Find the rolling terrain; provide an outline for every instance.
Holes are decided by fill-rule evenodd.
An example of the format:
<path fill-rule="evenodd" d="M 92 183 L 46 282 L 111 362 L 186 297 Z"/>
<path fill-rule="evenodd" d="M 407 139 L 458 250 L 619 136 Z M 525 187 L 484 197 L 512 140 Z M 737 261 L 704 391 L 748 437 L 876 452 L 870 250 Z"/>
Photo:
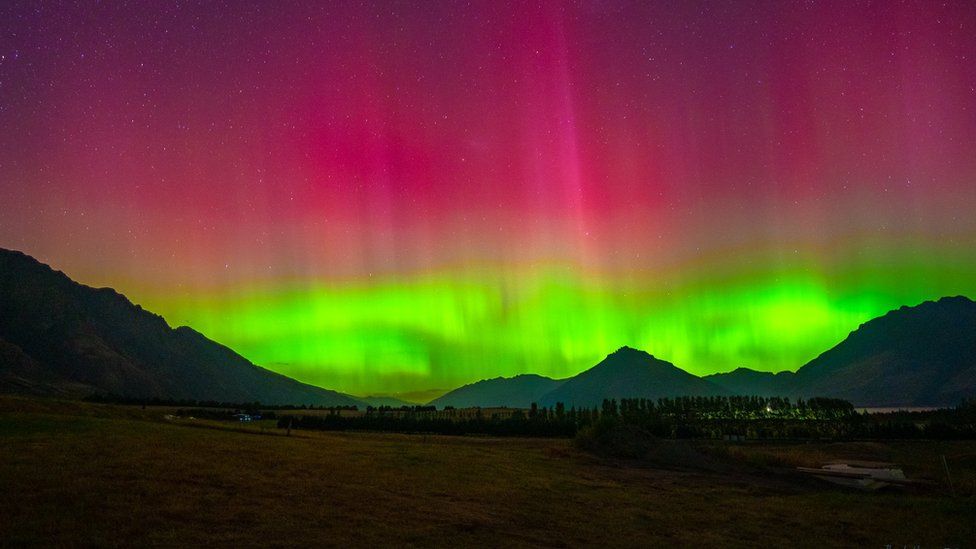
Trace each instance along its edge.
<path fill-rule="evenodd" d="M 758 371 L 743 367 L 740 367 L 730 372 L 707 375 L 704 378 L 732 394 L 743 395 L 779 396 L 794 394 L 793 388 L 794 372 L 786 371 L 777 373 Z"/>
<path fill-rule="evenodd" d="M 501 377 L 481 381 L 460 387 L 428 403 L 439 407 L 452 406 L 456 408 L 475 407 L 500 407 L 525 408 L 529 403 L 542 401 L 543 397 L 561 385 L 563 381 L 533 374 L 524 374 L 509 378 Z"/>
<path fill-rule="evenodd" d="M 570 440 L 299 432 L 288 435 L 270 426 L 174 419 L 159 409 L 0 396 L 0 515 L 0 545 L 92 546 L 209 545 L 244 547 L 289 546 L 489 546 L 564 545 L 766 547 L 934 546 L 959 548 L 975 538 L 976 449 L 971 441 L 772 445 L 724 445 L 714 451 L 744 463 L 723 474 L 679 465 L 664 467 L 600 458 L 576 450 Z M 917 493 L 860 493 L 778 474 L 777 469 L 849 457 L 898 461 L 912 477 L 933 479 L 934 489 Z M 956 498 L 939 483 L 943 454 L 953 468 Z"/>

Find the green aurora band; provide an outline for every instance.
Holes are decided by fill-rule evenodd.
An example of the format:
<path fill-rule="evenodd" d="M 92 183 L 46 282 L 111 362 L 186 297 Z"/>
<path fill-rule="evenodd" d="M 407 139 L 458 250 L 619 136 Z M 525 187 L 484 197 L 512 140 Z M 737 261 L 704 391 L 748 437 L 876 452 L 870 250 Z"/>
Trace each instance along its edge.
<path fill-rule="evenodd" d="M 480 379 L 526 373 L 563 377 L 583 371 L 623 344 L 642 349 L 698 375 L 746 367 L 768 371 L 795 370 L 838 342 L 863 322 L 895 308 L 949 295 L 976 296 L 976 2 L 697 2 L 571 1 L 400 2 L 366 0 L 359 2 L 169 2 L 0 2 L 0 247 L 23 251 L 89 285 L 112 287 L 175 325 L 188 325 L 266 368 L 321 386 L 360 395 L 448 389 Z"/>
<path fill-rule="evenodd" d="M 948 295 L 975 295 L 974 257 L 964 254 L 917 250 L 898 262 L 870 259 L 862 267 L 831 271 L 829 276 L 805 264 L 762 273 L 741 264 L 734 275 L 714 265 L 699 265 L 697 271 L 711 274 L 688 278 L 686 271 L 680 284 L 669 280 L 607 283 L 599 277 L 585 277 L 566 267 L 532 268 L 515 278 L 485 276 L 486 268 L 461 277 L 457 273 L 380 281 L 261 283 L 178 299 L 163 296 L 143 301 L 172 321 L 188 324 L 262 365 L 307 382 L 358 394 L 449 388 L 488 377 L 535 373 L 558 378 L 575 375 L 621 345 L 637 346 L 698 375 L 745 367 L 768 371 L 794 370 L 841 340 L 863 322 L 898 307 Z M 946 257 L 963 258 L 953 264 Z"/>

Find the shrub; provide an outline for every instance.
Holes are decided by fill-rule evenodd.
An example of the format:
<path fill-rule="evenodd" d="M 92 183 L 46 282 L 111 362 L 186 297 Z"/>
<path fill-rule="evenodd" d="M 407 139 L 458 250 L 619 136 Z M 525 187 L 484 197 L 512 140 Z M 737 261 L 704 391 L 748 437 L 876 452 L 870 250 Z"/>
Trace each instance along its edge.
<path fill-rule="evenodd" d="M 654 446 L 655 437 L 646 431 L 635 425 L 623 422 L 613 417 L 603 417 L 593 424 L 580 430 L 574 440 L 578 448 L 595 453 L 615 457 L 634 459 L 645 458 Z"/>

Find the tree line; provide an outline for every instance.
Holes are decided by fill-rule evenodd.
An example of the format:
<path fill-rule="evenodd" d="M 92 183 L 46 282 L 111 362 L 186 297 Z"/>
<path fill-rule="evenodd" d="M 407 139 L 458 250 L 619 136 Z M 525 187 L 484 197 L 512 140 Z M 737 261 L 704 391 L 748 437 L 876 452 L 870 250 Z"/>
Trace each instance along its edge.
<path fill-rule="evenodd" d="M 97 403 L 142 406 L 164 406 L 194 408 L 215 408 L 249 410 L 319 410 L 358 411 L 358 406 L 352 405 L 331 406 L 308 404 L 264 404 L 259 401 L 247 402 L 231 402 L 211 400 L 181 399 L 172 399 L 156 397 L 139 397 L 119 395 L 112 393 L 95 393 L 85 397 L 82 401 Z"/>
<path fill-rule="evenodd" d="M 662 438 L 769 439 L 936 438 L 976 438 L 976 401 L 965 402 L 955 409 L 889 414 L 862 414 L 848 401 L 830 398 L 791 399 L 776 397 L 750 396 L 722 396 L 649 399 L 605 399 L 600 407 L 566 407 L 562 402 L 547 408 L 534 403 L 526 410 L 514 409 L 507 413 L 447 409 L 439 411 L 432 406 L 367 408 L 363 414 L 342 414 L 336 410 L 324 415 L 279 414 L 278 426 L 284 428 L 342 431 L 369 431 L 455 435 L 523 436 L 538 437 L 573 437 L 580 431 L 598 423 L 626 425 L 649 435 Z"/>

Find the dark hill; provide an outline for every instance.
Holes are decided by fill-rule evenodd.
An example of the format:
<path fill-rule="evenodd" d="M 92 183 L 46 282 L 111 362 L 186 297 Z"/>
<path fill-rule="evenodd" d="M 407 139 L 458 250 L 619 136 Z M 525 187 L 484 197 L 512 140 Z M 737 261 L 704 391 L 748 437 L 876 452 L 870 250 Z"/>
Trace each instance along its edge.
<path fill-rule="evenodd" d="M 186 327 L 171 329 L 162 317 L 146 311 L 111 289 L 96 289 L 76 283 L 66 276 L 22 253 L 0 249 L 0 390 L 78 396 L 97 392 L 137 398 L 148 397 L 284 404 L 349 405 L 362 404 L 346 395 L 312 386 L 256 366 L 231 350 Z"/>
<path fill-rule="evenodd" d="M 500 377 L 481 381 L 460 387 L 430 402 L 430 404 L 442 408 L 446 406 L 461 408 L 480 406 L 485 407 L 502 407 L 527 408 L 532 402 L 539 402 L 542 397 L 564 382 L 533 374 L 525 374 L 509 378 Z"/>
<path fill-rule="evenodd" d="M 794 377 L 794 392 L 803 395 L 822 395 L 846 399 L 863 406 L 924 406 L 957 405 L 962 398 L 976 397 L 976 302 L 960 296 L 925 302 L 913 307 L 902 307 L 863 324 L 843 341 L 799 369 Z"/>
<path fill-rule="evenodd" d="M 586 407 L 599 406 L 605 398 L 656 398 L 676 396 L 705 396 L 725 394 L 723 389 L 703 379 L 682 370 L 670 363 L 656 358 L 646 352 L 624 347 L 609 355 L 594 367 L 569 379 L 542 398 L 540 404 L 548 406 L 561 402 L 567 406 Z"/>
<path fill-rule="evenodd" d="M 393 408 L 400 408 L 404 406 L 411 407 L 417 406 L 418 404 L 390 396 L 371 396 L 359 397 L 355 397 L 367 405 L 372 406 L 376 408 L 386 406 Z"/>
<path fill-rule="evenodd" d="M 793 394 L 794 373 L 788 371 L 776 373 L 756 371 L 748 368 L 741 367 L 731 372 L 711 374 L 702 378 L 724 389 L 730 394 L 739 395 L 778 396 L 785 396 Z"/>

